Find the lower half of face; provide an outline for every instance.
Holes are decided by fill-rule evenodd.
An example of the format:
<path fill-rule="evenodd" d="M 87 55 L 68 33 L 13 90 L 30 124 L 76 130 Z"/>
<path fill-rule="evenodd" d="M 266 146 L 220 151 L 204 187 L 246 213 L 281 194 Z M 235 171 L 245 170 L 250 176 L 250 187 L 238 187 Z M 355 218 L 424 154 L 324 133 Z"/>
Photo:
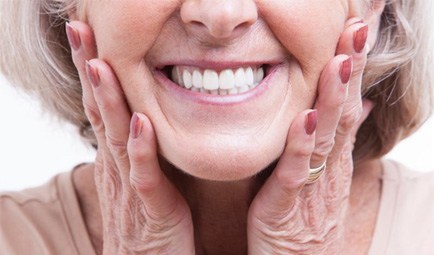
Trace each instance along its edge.
<path fill-rule="evenodd" d="M 276 0 L 264 1 L 243 0 L 239 2 L 254 4 L 258 15 L 254 21 L 233 36 L 221 38 L 211 30 L 212 21 L 188 23 L 179 11 L 179 1 L 141 1 L 127 0 L 121 5 L 102 8 L 108 9 L 113 8 L 110 19 L 97 18 L 93 24 L 100 57 L 108 59 L 119 78 L 132 111 L 142 112 L 151 119 L 157 136 L 160 154 L 178 168 L 195 177 L 213 180 L 238 180 L 257 174 L 280 156 L 285 146 L 288 132 L 295 115 L 313 106 L 315 100 L 317 82 L 324 66 L 333 55 L 346 18 L 343 1 L 302 1 L 297 0 L 285 1 Z M 146 10 L 150 5 L 160 12 L 146 14 Z M 94 16 L 103 16 L 104 11 L 99 11 Z"/>

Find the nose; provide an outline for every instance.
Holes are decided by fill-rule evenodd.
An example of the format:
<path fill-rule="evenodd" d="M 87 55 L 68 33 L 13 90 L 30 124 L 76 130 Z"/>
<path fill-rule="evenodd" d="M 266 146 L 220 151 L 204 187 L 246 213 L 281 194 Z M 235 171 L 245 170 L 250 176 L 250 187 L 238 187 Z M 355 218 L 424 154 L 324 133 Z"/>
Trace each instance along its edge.
<path fill-rule="evenodd" d="M 254 0 L 187 0 L 182 4 L 180 12 L 181 18 L 185 25 L 189 33 L 207 33 L 208 35 L 217 39 L 228 39 L 240 36 L 248 31 L 252 24 L 256 22 L 258 18 L 257 8 Z"/>

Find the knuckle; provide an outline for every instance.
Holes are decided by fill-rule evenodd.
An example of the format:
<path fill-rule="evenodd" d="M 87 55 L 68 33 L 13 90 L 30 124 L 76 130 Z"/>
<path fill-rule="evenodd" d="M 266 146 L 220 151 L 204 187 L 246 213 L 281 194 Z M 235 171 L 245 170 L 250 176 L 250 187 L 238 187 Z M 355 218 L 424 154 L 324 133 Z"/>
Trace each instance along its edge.
<path fill-rule="evenodd" d="M 104 176 L 104 193 L 108 195 L 110 199 L 117 199 L 120 195 L 122 192 L 122 186 L 120 177 L 118 173 L 114 167 L 108 166 L 105 170 L 106 174 Z"/>
<path fill-rule="evenodd" d="M 332 150 L 335 144 L 335 142 L 334 135 L 332 138 L 331 135 L 326 137 L 320 138 L 318 138 L 316 144 L 315 149 L 313 154 L 317 157 L 320 157 L 327 158 L 330 153 Z"/>
<path fill-rule="evenodd" d="M 105 128 L 104 129 L 104 124 L 99 114 L 98 110 L 97 110 L 89 105 L 88 106 L 84 108 L 85 114 L 87 117 L 93 128 L 96 132 L 104 132 Z"/>
<path fill-rule="evenodd" d="M 151 157 L 147 151 L 142 149 L 143 150 L 139 150 L 135 148 L 131 148 L 131 146 L 128 151 L 131 161 L 136 162 L 140 162 L 140 163 L 149 161 Z"/>
<path fill-rule="evenodd" d="M 363 109 L 361 107 L 357 106 L 355 107 L 354 107 L 349 111 L 343 113 L 339 122 L 339 126 L 341 131 L 346 132 L 350 131 L 358 122 L 362 115 L 362 113 Z"/>
<path fill-rule="evenodd" d="M 335 93 L 333 97 L 327 97 L 321 101 L 321 104 L 328 109 L 333 109 L 333 111 L 336 111 L 342 108 L 345 102 L 345 94 L 343 93 Z"/>
<path fill-rule="evenodd" d="M 108 133 L 106 133 L 106 140 L 107 146 L 110 150 L 110 151 L 118 156 L 122 156 L 122 155 L 126 154 L 127 148 L 126 142 Z"/>
<path fill-rule="evenodd" d="M 110 100 L 106 99 L 108 98 L 103 97 L 98 100 L 98 105 L 102 112 L 113 112 L 115 109 L 115 103 Z"/>
<path fill-rule="evenodd" d="M 163 178 L 153 177 L 149 175 L 140 175 L 139 177 L 137 173 L 133 173 L 130 177 L 130 185 L 138 192 L 142 194 L 146 194 L 151 192 L 154 191 L 160 187 Z"/>
<path fill-rule="evenodd" d="M 113 112 L 117 109 L 119 104 L 118 103 L 115 96 L 106 92 L 102 92 L 100 93 L 96 93 L 95 96 L 99 109 L 103 112 Z"/>
<path fill-rule="evenodd" d="M 297 189 L 303 185 L 304 185 L 306 177 L 304 176 L 303 171 L 276 171 L 276 179 L 280 186 L 287 192 L 292 192 Z M 293 173 L 296 172 L 298 173 Z"/>
<path fill-rule="evenodd" d="M 311 156 L 312 152 L 312 148 L 309 147 L 311 146 L 305 146 L 307 145 L 303 144 L 302 145 L 295 147 L 292 148 L 290 154 L 294 155 L 294 157 L 299 158 L 308 158 Z"/>

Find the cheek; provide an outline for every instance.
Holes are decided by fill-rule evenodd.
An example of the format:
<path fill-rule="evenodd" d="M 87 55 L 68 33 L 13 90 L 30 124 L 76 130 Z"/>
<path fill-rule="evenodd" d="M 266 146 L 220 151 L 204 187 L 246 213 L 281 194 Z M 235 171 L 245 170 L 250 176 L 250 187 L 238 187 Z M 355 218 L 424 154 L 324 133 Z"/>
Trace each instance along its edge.
<path fill-rule="evenodd" d="M 98 57 L 104 59 L 117 59 L 113 67 L 120 66 L 133 62 L 139 62 L 154 43 L 165 23 L 176 10 L 179 3 L 175 0 L 110 0 L 103 5 L 98 1 L 94 1 L 89 17 L 93 17 L 89 22 L 94 30 L 98 51 Z"/>
<path fill-rule="evenodd" d="M 336 47 L 340 36 L 344 28 L 344 24 L 346 20 L 348 7 L 343 1 L 325 0 L 306 0 L 302 1 L 296 0 L 270 0 L 261 2 L 260 8 L 266 21 L 273 33 L 281 43 L 297 61 L 303 73 L 307 83 L 316 83 L 322 70 L 327 63 L 335 54 Z"/>
<path fill-rule="evenodd" d="M 153 80 L 152 75 L 148 69 L 144 67 L 144 58 L 147 53 L 152 47 L 159 36 L 162 29 L 176 11 L 179 5 L 178 0 L 111 0 L 102 5 L 100 1 L 93 1 L 89 10 L 89 24 L 93 28 L 98 52 L 98 58 L 103 59 L 113 68 L 123 88 L 132 109 L 137 108 L 130 102 L 145 102 L 148 104 L 155 104 L 155 98 L 150 96 L 144 100 L 143 95 L 155 95 L 154 86 L 145 85 L 140 82 Z M 142 93 L 137 93 L 140 89 Z"/>

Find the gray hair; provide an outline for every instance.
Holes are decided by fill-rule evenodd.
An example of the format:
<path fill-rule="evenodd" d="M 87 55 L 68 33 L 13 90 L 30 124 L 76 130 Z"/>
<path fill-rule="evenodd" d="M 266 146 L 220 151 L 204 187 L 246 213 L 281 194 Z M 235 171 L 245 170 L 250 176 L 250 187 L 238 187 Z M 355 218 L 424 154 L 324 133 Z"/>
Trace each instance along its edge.
<path fill-rule="evenodd" d="M 432 111 L 434 78 L 432 67 L 434 63 L 434 15 L 432 15 L 434 2 L 430 0 L 387 0 L 385 9 L 382 15 L 378 39 L 369 56 L 363 83 L 363 95 L 375 103 L 374 109 L 357 134 L 357 140 L 354 153 L 355 159 L 365 159 L 381 157 L 393 148 L 395 144 L 413 132 L 425 121 Z M 96 147 L 96 139 L 84 112 L 82 101 L 82 93 L 77 71 L 72 61 L 64 27 L 68 13 L 75 12 L 84 19 L 83 6 L 76 6 L 76 0 L 1 0 L 0 5 L 1 14 L 0 25 L 3 31 L 0 40 L 0 70 L 15 85 L 40 98 L 44 107 L 77 127 L 82 137 Z"/>

